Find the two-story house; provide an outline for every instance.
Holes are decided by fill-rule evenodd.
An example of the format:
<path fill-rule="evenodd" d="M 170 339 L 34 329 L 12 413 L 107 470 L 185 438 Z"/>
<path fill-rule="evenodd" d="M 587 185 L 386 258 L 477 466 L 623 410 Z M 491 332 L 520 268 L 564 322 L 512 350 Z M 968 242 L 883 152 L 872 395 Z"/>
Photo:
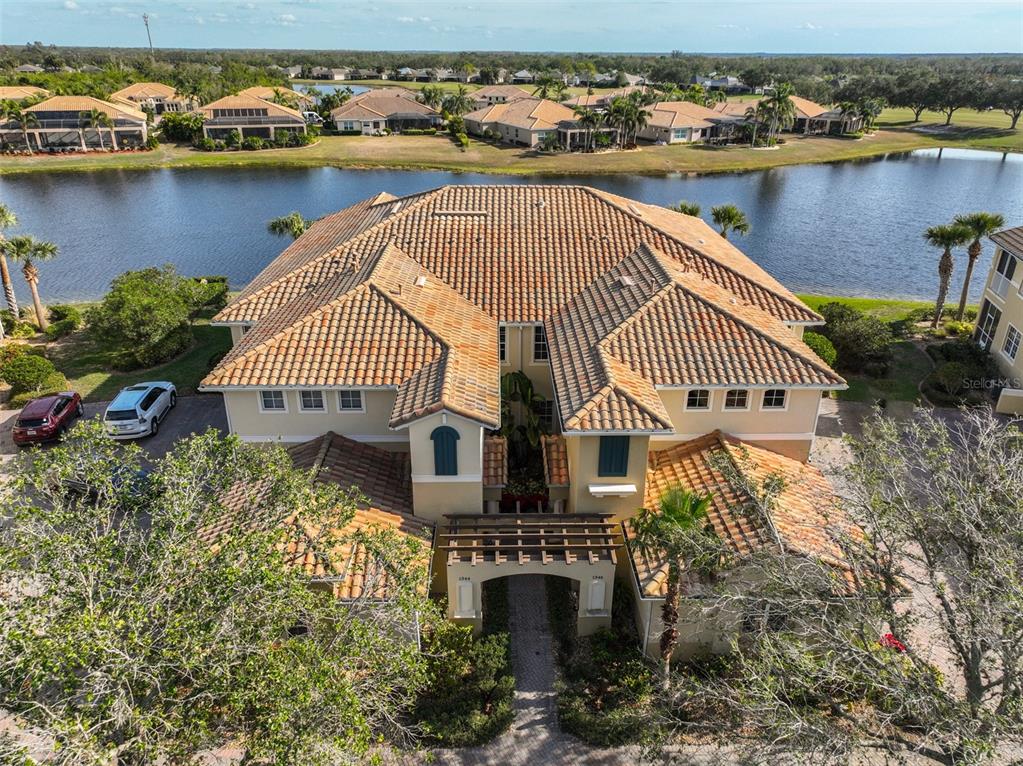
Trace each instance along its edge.
<path fill-rule="evenodd" d="M 171 86 L 156 82 L 137 82 L 110 94 L 110 102 L 123 103 L 142 111 L 150 110 L 157 118 L 165 113 L 192 112 L 198 105 L 197 100 L 179 93 Z"/>
<path fill-rule="evenodd" d="M 527 572 L 565 576 L 577 583 L 581 633 L 609 624 L 614 578 L 627 578 L 638 596 L 637 617 L 642 633 L 655 641 L 664 562 L 645 560 L 629 548 L 628 520 L 673 482 L 726 498 L 725 480 L 709 461 L 712 452 L 737 451 L 750 456 L 743 469 L 792 476 L 794 492 L 780 500 L 778 525 L 787 548 L 808 555 L 830 556 L 825 520 L 816 512 L 832 502 L 827 482 L 808 462 L 822 395 L 846 385 L 801 339 L 804 329 L 823 320 L 787 289 L 701 220 L 583 186 L 518 186 L 449 186 L 400 198 L 382 193 L 319 220 L 273 261 L 212 321 L 231 328 L 234 346 L 202 383 L 202 390 L 222 392 L 231 432 L 251 442 L 329 443 L 336 477 L 344 483 L 365 464 L 386 467 L 390 479 L 363 488 L 368 508 L 430 525 L 433 548 L 433 591 L 448 594 L 450 618 L 479 625 L 483 580 Z M 509 448 L 502 436 L 502 375 L 522 371 L 546 401 L 536 407 L 551 427 L 540 454 L 550 500 L 540 513 L 501 513 Z M 711 521 L 742 553 L 767 537 L 751 519 L 739 518 L 722 500 Z"/>
<path fill-rule="evenodd" d="M 1016 227 L 995 233 L 990 237 L 996 247 L 991 269 L 985 286 L 974 337 L 981 346 L 991 352 L 1002 373 L 1001 390 L 996 409 L 1000 413 L 1023 414 L 1023 352 L 1020 347 L 1023 342 L 1023 227 Z"/>

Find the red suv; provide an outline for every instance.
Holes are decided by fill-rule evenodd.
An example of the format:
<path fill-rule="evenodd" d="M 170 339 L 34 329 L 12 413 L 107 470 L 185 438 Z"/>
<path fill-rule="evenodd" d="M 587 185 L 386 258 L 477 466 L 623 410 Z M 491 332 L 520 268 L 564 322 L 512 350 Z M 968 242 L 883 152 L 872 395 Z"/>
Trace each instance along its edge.
<path fill-rule="evenodd" d="M 83 414 L 83 407 L 80 395 L 75 392 L 62 392 L 41 397 L 28 402 L 19 415 L 14 425 L 12 433 L 15 444 L 19 446 L 43 442 L 59 438 L 70 426 L 72 421 Z"/>

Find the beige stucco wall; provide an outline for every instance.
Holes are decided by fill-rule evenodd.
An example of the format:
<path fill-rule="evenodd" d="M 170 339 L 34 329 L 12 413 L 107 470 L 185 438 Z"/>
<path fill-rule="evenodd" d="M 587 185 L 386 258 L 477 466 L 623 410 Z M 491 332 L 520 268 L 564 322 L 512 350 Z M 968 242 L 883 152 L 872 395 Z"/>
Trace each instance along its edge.
<path fill-rule="evenodd" d="M 438 413 L 410 424 L 407 429 L 410 447 L 414 510 L 416 515 L 432 520 L 437 520 L 450 513 L 479 513 L 483 511 L 482 460 L 483 427 L 457 415 Z M 459 433 L 457 457 L 458 476 L 435 476 L 433 442 L 430 437 L 433 430 L 442 425 L 448 425 Z"/>
<path fill-rule="evenodd" d="M 550 361 L 533 361 L 533 326 L 506 326 L 505 330 L 506 336 L 506 358 L 501 364 L 501 374 L 520 370 L 528 376 L 533 384 L 534 390 L 549 399 L 554 399 L 554 390 Z"/>
<path fill-rule="evenodd" d="M 588 512 L 611 513 L 616 520 L 628 519 L 637 513 L 643 502 L 649 437 L 645 435 L 630 436 L 628 475 L 623 477 L 602 477 L 598 475 L 599 448 L 600 436 L 569 435 L 565 436 L 570 474 L 572 483 L 569 489 L 569 503 L 568 512 L 581 513 Z M 597 497 L 590 493 L 590 485 L 629 485 L 635 485 L 635 492 L 616 497 Z"/>
<path fill-rule="evenodd" d="M 1017 354 L 1014 361 L 1002 351 L 1010 325 L 1023 334 L 1023 295 L 1020 291 L 1023 287 L 1023 259 L 1018 259 L 1012 281 L 1007 286 L 1005 297 L 999 295 L 992 289 L 992 283 L 996 277 L 995 269 L 1003 249 L 999 247 L 996 250 L 986 284 L 984 297 L 1002 312 L 998 327 L 991 345 L 991 352 L 1004 376 L 1009 379 L 1009 388 L 1023 388 L 1023 347 Z"/>
<path fill-rule="evenodd" d="M 223 394 L 231 432 L 248 441 L 274 441 L 301 442 L 320 436 L 330 430 L 356 440 L 382 446 L 395 445 L 404 448 L 408 441 L 407 432 L 390 430 L 388 423 L 395 398 L 394 390 L 362 390 L 364 412 L 339 412 L 336 390 L 324 389 L 325 412 L 302 412 L 299 408 L 298 390 L 284 390 L 287 412 L 261 412 L 260 407 L 260 395 L 258 389 L 227 392 Z"/>

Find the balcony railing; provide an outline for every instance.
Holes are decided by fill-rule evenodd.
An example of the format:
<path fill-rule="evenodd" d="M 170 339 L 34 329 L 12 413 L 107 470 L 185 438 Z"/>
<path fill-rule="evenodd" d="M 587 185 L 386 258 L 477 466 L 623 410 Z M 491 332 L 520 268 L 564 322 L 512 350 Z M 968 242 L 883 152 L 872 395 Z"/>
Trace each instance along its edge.
<path fill-rule="evenodd" d="M 995 272 L 992 277 L 990 285 L 990 290 L 1003 299 L 1008 295 L 1009 290 L 1011 283 L 1009 279 L 999 273 Z M 1021 284 L 1021 289 L 1023 289 L 1023 284 Z"/>

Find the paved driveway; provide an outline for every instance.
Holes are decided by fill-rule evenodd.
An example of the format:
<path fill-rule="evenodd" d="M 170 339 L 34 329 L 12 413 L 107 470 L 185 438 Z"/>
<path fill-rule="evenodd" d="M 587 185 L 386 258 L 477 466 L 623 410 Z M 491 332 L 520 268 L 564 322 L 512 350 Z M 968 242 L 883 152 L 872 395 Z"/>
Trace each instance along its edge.
<path fill-rule="evenodd" d="M 157 436 L 141 438 L 137 443 L 154 459 L 162 457 L 176 441 L 194 433 L 202 433 L 212 426 L 225 435 L 228 431 L 226 412 L 221 394 L 203 394 L 179 397 L 176 408 L 170 412 L 161 424 Z M 10 460 L 18 451 L 11 438 L 11 428 L 18 412 L 13 410 L 0 410 L 0 460 Z M 109 402 L 85 403 L 85 418 L 101 418 Z"/>

